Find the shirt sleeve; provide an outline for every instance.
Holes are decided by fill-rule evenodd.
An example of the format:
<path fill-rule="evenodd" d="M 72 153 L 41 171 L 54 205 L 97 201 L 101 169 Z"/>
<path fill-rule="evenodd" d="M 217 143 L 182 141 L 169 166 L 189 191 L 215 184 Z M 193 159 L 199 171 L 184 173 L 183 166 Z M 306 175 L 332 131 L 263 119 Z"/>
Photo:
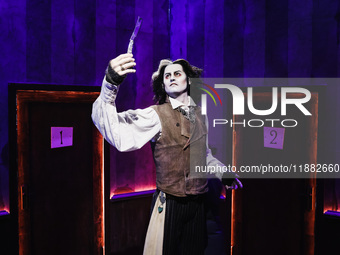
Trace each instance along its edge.
<path fill-rule="evenodd" d="M 119 88 L 120 87 L 107 82 L 104 77 L 100 95 L 93 104 L 92 113 L 92 119 L 94 123 L 107 142 L 108 142 L 120 151 L 131 151 L 139 149 L 159 133 L 161 132 L 161 127 L 160 120 L 155 110 L 150 107 L 144 109 L 130 110 L 118 113 L 116 108 L 115 101 Z"/>

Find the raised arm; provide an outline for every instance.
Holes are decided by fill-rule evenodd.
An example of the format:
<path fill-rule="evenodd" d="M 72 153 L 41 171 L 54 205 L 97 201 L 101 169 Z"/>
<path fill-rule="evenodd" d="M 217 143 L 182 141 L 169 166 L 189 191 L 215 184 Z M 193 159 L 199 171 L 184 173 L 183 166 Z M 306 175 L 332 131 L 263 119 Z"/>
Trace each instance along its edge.
<path fill-rule="evenodd" d="M 129 69 L 136 65 L 133 58 L 132 54 L 123 54 L 110 61 L 103 81 L 100 95 L 94 103 L 92 110 L 92 119 L 95 125 L 106 140 L 120 151 L 132 151 L 140 148 L 160 132 L 161 126 L 159 118 L 156 112 L 151 107 L 144 109 L 130 110 L 118 113 L 116 108 L 115 101 L 120 85 L 123 81 L 126 75 L 131 73 L 135 73 L 136 69 Z"/>

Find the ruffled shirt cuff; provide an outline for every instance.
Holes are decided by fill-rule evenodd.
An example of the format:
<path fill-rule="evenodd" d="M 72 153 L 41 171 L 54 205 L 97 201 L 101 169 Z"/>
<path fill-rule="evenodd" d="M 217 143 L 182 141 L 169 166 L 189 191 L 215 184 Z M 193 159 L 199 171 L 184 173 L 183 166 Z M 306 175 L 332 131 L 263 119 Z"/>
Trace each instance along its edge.
<path fill-rule="evenodd" d="M 108 104 L 114 105 L 119 88 L 118 85 L 115 85 L 110 83 L 106 81 L 106 78 L 104 78 L 101 89 L 100 98 L 106 103 L 110 103 Z"/>

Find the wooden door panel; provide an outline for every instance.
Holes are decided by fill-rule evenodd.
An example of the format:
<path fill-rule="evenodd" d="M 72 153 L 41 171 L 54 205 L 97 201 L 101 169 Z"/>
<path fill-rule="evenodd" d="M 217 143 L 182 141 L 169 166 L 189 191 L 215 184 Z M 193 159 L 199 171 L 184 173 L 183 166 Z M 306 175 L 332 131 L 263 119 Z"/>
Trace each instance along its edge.
<path fill-rule="evenodd" d="M 32 254 L 92 254 L 93 246 L 93 226 L 92 222 L 93 216 L 92 149 L 92 124 L 90 116 L 91 105 L 70 103 L 66 104 L 58 103 L 32 103 L 29 110 L 30 122 L 30 168 L 29 173 L 30 203 Z M 51 127 L 73 127 L 73 146 L 51 149 Z M 82 243 L 77 244 L 79 239 Z"/>
<path fill-rule="evenodd" d="M 103 139 L 92 123 L 91 116 L 92 105 L 99 92 L 68 91 L 46 91 L 29 90 L 17 92 L 18 160 L 18 209 L 19 241 L 19 254 L 23 255 L 34 254 L 99 254 L 103 254 L 104 242 L 104 196 L 103 163 Z M 67 147 L 51 148 L 51 127 L 73 127 L 73 145 Z"/>
<path fill-rule="evenodd" d="M 253 254 L 283 254 L 314 254 L 314 240 L 315 200 L 315 180 L 313 175 L 306 179 L 292 178 L 292 175 L 285 177 L 283 175 L 279 178 L 271 179 L 265 178 L 243 179 L 244 189 L 233 192 L 232 233 L 232 254 L 244 255 Z M 284 166 L 316 163 L 317 147 L 317 120 L 318 116 L 317 107 L 317 94 L 313 93 L 312 99 L 305 107 L 312 112 L 312 116 L 304 116 L 299 109 L 292 107 L 287 110 L 287 116 L 281 116 L 279 110 L 269 116 L 261 119 L 297 119 L 298 125 L 293 128 L 285 128 L 284 146 L 282 150 L 264 147 L 263 127 L 259 128 L 234 126 L 233 153 L 233 164 L 238 167 L 243 166 L 255 166 L 266 165 L 277 166 L 284 165 Z M 269 109 L 271 105 L 271 93 L 254 93 L 254 104 L 257 109 Z M 260 119 L 259 116 L 246 112 L 245 116 L 234 116 L 234 121 L 239 122 L 244 119 Z M 282 127 L 280 122 L 276 122 L 275 127 Z M 270 127 L 272 123 L 268 122 L 265 126 Z"/>

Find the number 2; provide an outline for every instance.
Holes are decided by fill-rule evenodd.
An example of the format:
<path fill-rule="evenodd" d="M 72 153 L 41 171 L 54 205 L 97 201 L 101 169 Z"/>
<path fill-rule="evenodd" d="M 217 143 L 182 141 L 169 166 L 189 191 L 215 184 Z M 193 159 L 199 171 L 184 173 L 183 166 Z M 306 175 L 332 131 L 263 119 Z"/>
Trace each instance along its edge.
<path fill-rule="evenodd" d="M 271 142 L 269 143 L 272 144 L 276 144 L 278 143 L 274 140 L 277 138 L 277 131 L 273 130 L 271 130 L 270 134 L 271 136 L 275 136 Z"/>

